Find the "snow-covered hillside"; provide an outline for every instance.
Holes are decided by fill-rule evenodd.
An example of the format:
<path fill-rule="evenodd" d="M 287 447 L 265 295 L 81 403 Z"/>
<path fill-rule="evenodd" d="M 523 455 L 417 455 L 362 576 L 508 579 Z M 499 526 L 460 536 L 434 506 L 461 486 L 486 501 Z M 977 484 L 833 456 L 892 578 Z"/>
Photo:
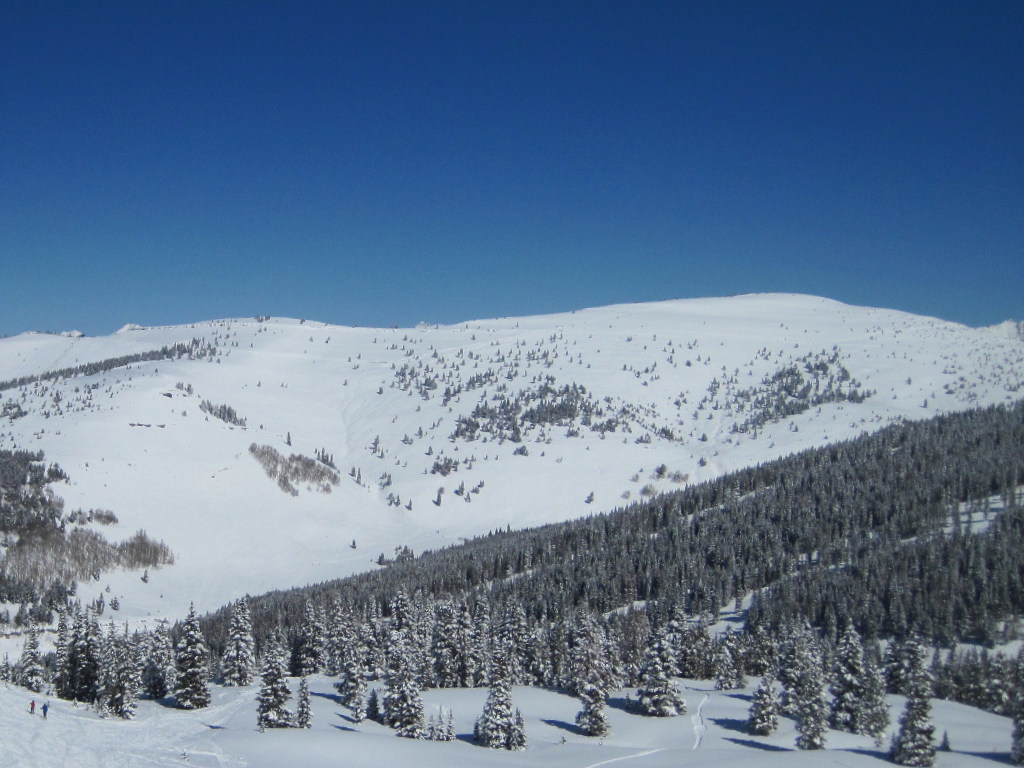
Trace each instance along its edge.
<path fill-rule="evenodd" d="M 108 539 L 126 539 L 139 529 L 171 546 L 176 562 L 140 578 L 139 572 L 106 573 L 79 588 L 80 598 L 118 597 L 123 620 L 184 615 L 191 600 L 201 612 L 243 595 L 329 579 L 376 567 L 377 558 L 406 545 L 418 553 L 498 528 L 527 526 L 591 514 L 804 448 L 878 429 L 892 421 L 1016 400 L 1024 394 L 1024 344 L 1018 336 L 885 310 L 849 306 L 799 294 L 753 296 L 616 306 L 565 314 L 402 329 L 346 328 L 299 320 L 251 318 L 158 328 L 127 327 L 108 337 L 30 334 L 0 340 L 0 447 L 41 450 L 71 478 L 54 486 L 70 510 L 111 509 L 120 522 L 100 529 Z"/>

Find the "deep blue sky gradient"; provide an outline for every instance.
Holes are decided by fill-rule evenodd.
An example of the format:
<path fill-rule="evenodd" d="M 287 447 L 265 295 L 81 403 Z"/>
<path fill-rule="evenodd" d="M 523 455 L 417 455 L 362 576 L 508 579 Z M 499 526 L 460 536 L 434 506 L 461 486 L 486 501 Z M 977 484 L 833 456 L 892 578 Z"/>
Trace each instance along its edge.
<path fill-rule="evenodd" d="M 266 313 L 381 327 L 560 311 L 611 303 L 765 291 L 793 291 L 928 314 L 977 326 L 1024 315 L 1024 2 L 654 2 L 311 2 L 52 2 L 0 1 L 0 334 L 73 328 L 100 335 L 129 322 L 151 325 Z"/>

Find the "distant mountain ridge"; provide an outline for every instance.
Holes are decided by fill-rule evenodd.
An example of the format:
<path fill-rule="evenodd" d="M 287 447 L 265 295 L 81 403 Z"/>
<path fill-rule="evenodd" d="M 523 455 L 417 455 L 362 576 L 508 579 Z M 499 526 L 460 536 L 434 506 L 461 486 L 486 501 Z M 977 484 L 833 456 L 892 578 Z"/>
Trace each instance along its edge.
<path fill-rule="evenodd" d="M 122 618 L 182 616 L 190 600 L 208 610 L 240 595 L 305 584 L 374 568 L 377 560 L 454 542 L 498 528 L 516 528 L 588 515 L 789 453 L 870 432 L 894 421 L 1019 400 L 1024 392 L 1024 346 L 1019 332 L 995 332 L 884 309 L 863 308 L 799 294 L 758 295 L 613 306 L 561 314 L 398 329 L 349 328 L 308 321 L 258 317 L 155 328 L 127 327 L 109 336 L 25 334 L 0 340 L 0 448 L 44 451 L 47 462 L 58 462 L 69 478 L 53 485 L 68 510 L 112 510 L 120 522 L 106 530 L 125 539 L 140 528 L 169 544 L 175 563 L 147 573 L 111 572 L 81 587 L 84 600 L 101 591 L 117 597 Z"/>

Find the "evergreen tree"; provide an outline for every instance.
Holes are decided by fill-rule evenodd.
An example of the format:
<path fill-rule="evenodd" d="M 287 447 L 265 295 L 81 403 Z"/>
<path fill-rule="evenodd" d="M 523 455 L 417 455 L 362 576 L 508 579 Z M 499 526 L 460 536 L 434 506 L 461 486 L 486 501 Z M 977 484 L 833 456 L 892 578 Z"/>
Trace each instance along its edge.
<path fill-rule="evenodd" d="M 716 679 L 715 686 L 717 690 L 733 690 L 742 688 L 746 686 L 746 679 L 743 673 L 742 661 L 735 633 L 728 631 L 720 638 L 715 653 L 715 673 Z"/>
<path fill-rule="evenodd" d="M 100 666 L 102 655 L 102 644 L 98 624 L 89 610 L 77 612 L 69 641 L 67 655 L 68 692 L 71 699 L 89 703 L 95 702 L 99 694 L 100 676 Z"/>
<path fill-rule="evenodd" d="M 832 728 L 853 733 L 863 734 L 867 732 L 864 720 L 865 694 L 865 675 L 863 651 L 860 637 L 852 623 L 848 622 L 839 641 L 830 692 L 832 696 L 830 722 Z"/>
<path fill-rule="evenodd" d="M 586 684 L 595 684 L 607 690 L 610 676 L 605 648 L 604 635 L 601 627 L 592 615 L 581 610 L 574 618 L 570 639 L 571 648 L 566 678 L 562 684 L 569 691 L 577 696 Z"/>
<path fill-rule="evenodd" d="M 423 705 L 408 644 L 406 629 L 394 629 L 389 637 L 388 652 L 388 673 L 383 704 L 383 715 L 385 723 L 396 730 L 398 736 L 409 738 L 421 738 L 424 727 L 424 714 Z"/>
<path fill-rule="evenodd" d="M 323 667 L 324 650 L 326 642 L 326 624 L 322 608 L 313 605 L 308 599 L 305 604 L 299 634 L 293 649 L 291 668 L 294 675 L 301 677 L 320 672 Z"/>
<path fill-rule="evenodd" d="M 24 643 L 21 657 L 18 666 L 18 680 L 21 685 L 32 692 L 41 692 L 46 684 L 43 675 L 43 669 L 39 656 L 39 646 L 38 631 L 33 621 L 28 628 L 28 633 Z"/>
<path fill-rule="evenodd" d="M 102 667 L 100 696 L 103 705 L 108 712 L 124 719 L 134 718 L 138 690 L 140 685 L 140 678 L 136 662 L 134 645 L 128 636 L 126 625 L 123 634 L 119 636 L 112 621 L 108 627 L 105 643 Z"/>
<path fill-rule="evenodd" d="M 300 681 L 297 697 L 295 727 L 300 728 L 311 728 L 311 717 L 310 696 L 307 679 L 304 676 Z"/>
<path fill-rule="evenodd" d="M 226 686 L 245 686 L 251 684 L 255 665 L 255 646 L 248 603 L 242 598 L 234 602 L 232 606 L 227 641 L 222 660 L 223 681 Z"/>
<path fill-rule="evenodd" d="M 890 754 L 891 759 L 898 764 L 910 766 L 930 766 L 934 764 L 935 756 L 935 747 L 933 742 L 934 730 L 930 715 L 931 680 L 925 664 L 926 649 L 915 639 L 911 639 L 905 645 L 905 651 L 909 664 L 908 676 L 906 680 L 907 701 L 905 709 L 899 720 L 899 727 L 894 738 Z"/>
<path fill-rule="evenodd" d="M 362 660 L 359 655 L 353 653 L 346 656 L 341 678 L 335 685 L 342 704 L 350 709 L 354 722 L 360 722 L 366 715 L 366 673 Z"/>
<path fill-rule="evenodd" d="M 863 700 L 861 705 L 859 718 L 863 733 L 873 737 L 876 744 L 881 745 L 890 723 L 889 707 L 885 698 L 885 682 L 884 677 L 878 665 L 877 656 L 866 653 L 864 659 L 865 667 Z"/>
<path fill-rule="evenodd" d="M 147 651 L 143 662 L 142 683 L 143 689 L 150 698 L 157 700 L 164 698 L 170 693 L 176 676 L 173 647 L 166 621 L 161 621 L 154 632 L 147 637 Z"/>
<path fill-rule="evenodd" d="M 517 707 L 515 714 L 512 728 L 510 729 L 506 747 L 508 750 L 517 751 L 525 750 L 527 746 L 527 741 L 525 731 L 525 725 L 523 715 Z"/>
<path fill-rule="evenodd" d="M 604 710 L 608 697 L 608 691 L 604 686 L 604 682 L 598 670 L 593 670 L 580 688 L 578 695 L 583 705 L 581 711 L 577 713 L 575 720 L 577 725 L 585 735 L 594 737 L 607 735 L 609 728 L 609 724 Z"/>
<path fill-rule="evenodd" d="M 433 669 L 435 685 L 443 688 L 458 687 L 463 684 L 465 663 L 465 649 L 459 633 L 458 616 L 455 605 L 449 600 L 442 600 L 436 608 L 432 644 Z"/>
<path fill-rule="evenodd" d="M 194 605 L 190 605 L 189 615 L 183 625 L 181 637 L 176 656 L 177 676 L 175 696 L 178 708 L 187 709 L 199 709 L 208 706 L 210 702 L 210 694 L 208 684 L 208 665 L 209 653 L 195 612 Z"/>
<path fill-rule="evenodd" d="M 749 712 L 748 729 L 752 734 L 765 736 L 773 733 L 777 730 L 779 722 L 780 704 L 779 696 L 774 686 L 775 681 L 774 676 L 769 672 L 763 676 L 758 688 L 754 692 Z"/>
<path fill-rule="evenodd" d="M 829 708 L 824 689 L 822 654 L 817 641 L 809 627 L 803 627 L 794 639 L 793 668 L 790 672 L 792 683 L 791 697 L 797 722 L 796 727 L 798 734 L 796 745 L 798 749 L 807 750 L 824 749 L 828 723 Z"/>
<path fill-rule="evenodd" d="M 270 643 L 265 652 L 261 674 L 261 683 L 257 698 L 257 724 L 260 729 L 290 727 L 292 717 L 286 706 L 291 694 L 287 679 L 287 671 L 280 637 L 276 636 Z"/>
<path fill-rule="evenodd" d="M 55 642 L 55 670 L 53 682 L 55 694 L 61 698 L 71 698 L 69 691 L 68 648 L 70 640 L 70 628 L 68 622 L 66 609 L 61 609 L 58 614 L 58 621 Z"/>
<path fill-rule="evenodd" d="M 640 687 L 638 691 L 638 708 L 644 714 L 650 716 L 665 717 L 676 716 L 686 712 L 686 702 L 677 686 L 670 676 L 676 665 L 667 631 L 663 629 L 656 634 L 647 649 L 640 677 Z"/>
<path fill-rule="evenodd" d="M 370 692 L 367 702 L 366 713 L 366 717 L 375 722 L 383 723 L 383 714 L 380 707 L 380 698 L 377 689 L 373 688 Z"/>
<path fill-rule="evenodd" d="M 680 644 L 677 652 L 678 672 L 680 676 L 690 679 L 708 679 L 714 676 L 714 644 L 705 620 L 701 618 L 695 625 L 683 631 L 680 637 Z"/>
<path fill-rule="evenodd" d="M 498 652 L 494 654 L 490 680 L 490 689 L 484 709 L 474 726 L 474 740 L 483 746 L 495 749 L 515 749 L 514 744 L 518 743 L 518 736 L 512 737 L 517 725 L 516 717 L 512 709 L 511 689 L 507 664 L 503 653 Z"/>
<path fill-rule="evenodd" d="M 523 660 L 527 643 L 528 631 L 526 616 L 522 606 L 517 603 L 506 609 L 495 638 L 496 643 L 502 650 L 508 660 L 510 683 L 516 685 L 524 683 L 524 675 Z"/>
<path fill-rule="evenodd" d="M 1024 647 L 1022 647 L 1016 659 L 1016 681 L 1012 703 L 1012 727 L 1011 758 L 1016 765 L 1024 764 Z"/>

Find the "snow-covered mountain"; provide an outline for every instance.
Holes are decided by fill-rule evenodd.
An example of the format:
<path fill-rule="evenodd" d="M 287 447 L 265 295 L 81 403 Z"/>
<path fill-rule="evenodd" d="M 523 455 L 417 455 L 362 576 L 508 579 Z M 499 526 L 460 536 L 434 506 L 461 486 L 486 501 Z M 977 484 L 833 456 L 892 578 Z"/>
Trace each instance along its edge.
<path fill-rule="evenodd" d="M 880 428 L 891 422 L 1019 399 L 1024 391 L 1024 343 L 1018 335 L 800 295 L 752 295 L 600 308 L 565 314 L 399 329 L 348 328 L 301 320 L 248 318 L 151 329 L 130 325 L 106 338 L 31 333 L 0 340 L 0 447 L 42 451 L 70 477 L 54 487 L 70 510 L 111 510 L 119 522 L 101 529 L 109 539 L 126 539 L 140 528 L 171 547 L 176 563 L 147 573 L 112 571 L 79 588 L 81 598 L 118 597 L 122 619 L 185 615 L 190 600 L 206 611 L 241 595 L 325 580 L 372 568 L 380 555 L 443 546 L 498 528 L 521 527 L 592 514 L 791 452 Z"/>

